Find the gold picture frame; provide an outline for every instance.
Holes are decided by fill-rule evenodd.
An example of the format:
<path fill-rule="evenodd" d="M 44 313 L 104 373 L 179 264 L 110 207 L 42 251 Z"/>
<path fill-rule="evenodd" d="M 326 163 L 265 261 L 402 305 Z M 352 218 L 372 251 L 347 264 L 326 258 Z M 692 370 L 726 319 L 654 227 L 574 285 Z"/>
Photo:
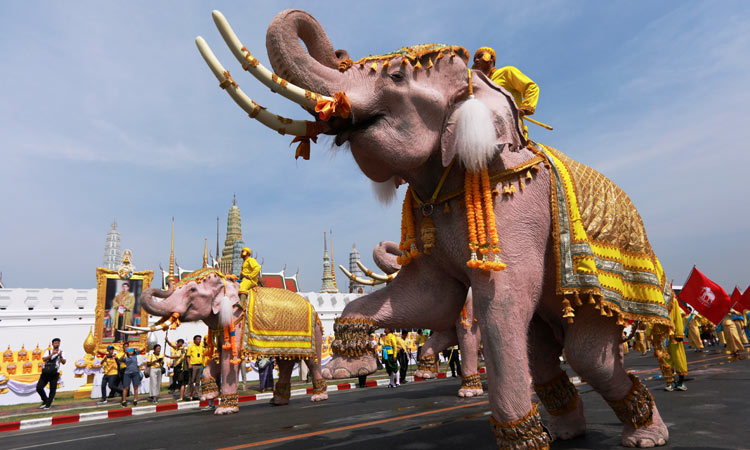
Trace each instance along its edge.
<path fill-rule="evenodd" d="M 143 290 L 150 287 L 153 279 L 154 271 L 148 271 L 130 272 L 128 277 L 124 278 L 120 276 L 120 271 L 103 268 L 96 268 L 97 282 L 97 302 L 95 312 L 95 328 L 94 337 L 96 345 L 95 353 L 104 353 L 109 345 L 115 346 L 117 353 L 128 347 L 136 347 L 139 352 L 147 349 L 147 333 L 135 336 L 120 334 L 117 327 L 126 330 L 125 325 L 148 326 L 148 313 L 141 307 L 139 297 Z M 112 311 L 117 299 L 123 306 Z M 133 305 L 127 309 L 131 300 Z"/>

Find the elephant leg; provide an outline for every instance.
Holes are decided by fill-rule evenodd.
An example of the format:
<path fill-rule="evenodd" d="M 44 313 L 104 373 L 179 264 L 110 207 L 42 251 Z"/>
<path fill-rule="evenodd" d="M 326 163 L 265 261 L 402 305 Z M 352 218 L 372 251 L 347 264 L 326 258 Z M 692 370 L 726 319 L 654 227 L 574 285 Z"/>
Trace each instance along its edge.
<path fill-rule="evenodd" d="M 371 330 L 381 327 L 399 329 L 418 328 L 429 324 L 432 329 L 443 330 L 452 328 L 466 297 L 466 287 L 442 271 L 421 259 L 417 259 L 404 268 L 394 280 L 384 288 L 350 302 L 345 308 L 337 322 L 355 330 L 361 325 L 353 323 L 359 320 L 371 324 Z M 342 352 L 337 353 L 336 345 L 340 343 L 346 346 L 347 342 L 341 342 L 338 336 L 334 343 L 334 357 L 323 369 L 323 377 L 328 378 L 346 378 L 373 373 L 377 367 L 375 356 L 371 351 L 360 350 L 358 356 L 348 356 Z M 363 335 L 361 340 L 369 342 L 369 336 Z"/>
<path fill-rule="evenodd" d="M 531 377 L 529 368 L 528 329 L 534 311 L 541 295 L 541 284 L 534 281 L 542 279 L 541 269 L 535 279 L 533 267 L 509 264 L 505 272 L 489 274 L 477 273 L 471 281 L 475 313 L 478 319 L 484 344 L 485 361 L 488 379 L 488 392 L 492 415 L 490 420 L 500 448 L 516 448 L 539 449 L 548 448 L 551 441 L 550 436 L 544 430 L 537 407 L 531 400 Z"/>
<path fill-rule="evenodd" d="M 571 367 L 582 377 L 608 402 L 624 425 L 622 436 L 622 444 L 627 447 L 651 447 L 665 444 L 668 439 L 668 431 L 653 401 L 653 397 L 634 375 L 629 375 L 624 368 L 621 342 L 622 328 L 617 325 L 614 318 L 603 316 L 593 305 L 576 310 L 575 322 L 567 327 L 565 338 L 566 356 Z"/>
<path fill-rule="evenodd" d="M 529 333 L 530 359 L 530 366 L 535 392 L 544 407 L 550 415 L 548 426 L 552 438 L 562 440 L 571 439 L 585 433 L 586 423 L 583 411 L 583 404 L 575 386 L 571 382 L 567 374 L 561 367 L 559 358 L 562 353 L 562 346 L 555 335 L 550 325 L 536 314 L 532 320 Z"/>
<path fill-rule="evenodd" d="M 433 332 L 426 341 L 422 348 L 418 364 L 418 368 L 413 376 L 428 379 L 435 378 L 439 370 L 439 353 L 446 348 L 451 347 L 458 344 L 459 342 L 455 328 L 450 330 Z"/>
<path fill-rule="evenodd" d="M 238 380 L 239 364 L 232 364 L 232 350 L 226 350 L 222 349 L 223 341 L 223 336 L 220 332 L 219 344 L 217 348 L 221 353 L 220 357 L 221 377 L 221 386 L 220 405 L 216 409 L 214 413 L 218 415 L 237 413 L 239 411 L 238 394 Z M 242 336 L 242 325 L 240 324 L 235 331 L 237 336 Z"/>
<path fill-rule="evenodd" d="M 204 370 L 201 379 L 201 400 L 211 400 L 217 398 L 219 395 L 219 387 L 216 381 L 220 374 L 220 365 L 212 358 Z"/>
<path fill-rule="evenodd" d="M 307 359 L 307 363 L 310 368 L 313 382 L 313 393 L 311 397 L 311 401 L 315 402 L 328 400 L 327 388 L 327 384 L 321 373 L 321 358 L 322 354 L 321 349 L 323 337 L 323 332 L 319 321 L 315 331 L 316 335 L 316 358 L 311 358 Z"/>
<path fill-rule="evenodd" d="M 273 389 L 273 396 L 269 403 L 275 406 L 287 405 L 289 403 L 291 392 L 291 376 L 294 365 L 294 360 L 285 360 L 277 359 L 279 377 Z"/>
<path fill-rule="evenodd" d="M 459 343 L 462 361 L 461 368 L 462 384 L 458 392 L 459 397 L 466 398 L 480 396 L 484 393 L 478 369 L 478 356 L 479 344 L 481 337 L 478 322 L 474 320 L 472 295 L 470 293 L 467 297 L 465 306 L 466 312 L 466 318 L 460 317 L 456 324 L 456 332 Z"/>

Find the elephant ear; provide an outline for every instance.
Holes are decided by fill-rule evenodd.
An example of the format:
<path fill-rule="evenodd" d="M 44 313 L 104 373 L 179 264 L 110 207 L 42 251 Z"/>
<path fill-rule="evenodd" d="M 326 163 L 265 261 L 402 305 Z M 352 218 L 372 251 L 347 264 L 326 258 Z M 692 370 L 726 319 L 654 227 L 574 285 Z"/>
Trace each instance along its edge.
<path fill-rule="evenodd" d="M 518 109 L 511 94 L 507 91 L 493 82 L 481 72 L 472 70 L 472 79 L 474 94 L 477 100 L 466 100 L 455 105 L 450 112 L 444 125 L 441 137 L 441 158 L 445 168 L 458 155 L 463 162 L 480 159 L 480 165 L 485 165 L 506 145 L 511 149 L 516 149 L 526 145 L 526 140 L 523 135 L 520 124 Z M 478 149 L 464 149 L 465 131 L 460 128 L 466 128 L 466 103 L 478 101 L 482 103 L 485 108 L 489 110 L 490 118 L 486 119 L 481 116 L 487 113 L 471 114 L 479 120 L 489 120 L 492 124 L 479 124 L 485 127 L 494 126 L 494 151 L 489 151 Z M 477 163 L 473 163 L 471 169 L 476 170 Z M 467 151 L 476 153 L 467 155 Z"/>
<path fill-rule="evenodd" d="M 213 297 L 211 301 L 211 305 L 212 313 L 216 315 L 220 313 L 222 305 L 222 301 L 225 295 L 223 287 L 223 280 L 217 277 L 213 277 L 209 280 L 213 284 L 212 291 L 216 293 Z M 210 282 L 207 280 L 203 282 Z"/>

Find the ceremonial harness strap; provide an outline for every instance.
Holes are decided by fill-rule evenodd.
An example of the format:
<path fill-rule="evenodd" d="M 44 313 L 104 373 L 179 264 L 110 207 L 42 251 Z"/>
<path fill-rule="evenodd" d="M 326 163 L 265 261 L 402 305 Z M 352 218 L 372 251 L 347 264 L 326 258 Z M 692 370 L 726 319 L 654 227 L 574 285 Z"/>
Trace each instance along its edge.
<path fill-rule="evenodd" d="M 465 192 L 463 187 L 455 191 L 439 195 L 439 193 L 442 188 L 448 173 L 453 166 L 453 161 L 445 170 L 441 178 L 433 195 L 428 202 L 423 202 L 412 188 L 412 195 L 417 207 L 422 208 L 426 205 L 437 205 L 449 201 L 462 195 Z M 495 172 L 489 174 L 489 182 L 493 185 L 524 171 L 538 164 L 546 161 L 546 157 L 536 151 L 537 155 L 530 159 L 520 164 L 507 169 Z"/>
<path fill-rule="evenodd" d="M 327 384 L 325 380 L 326 379 L 313 379 L 313 394 L 319 394 L 323 393 L 327 391 Z"/>
<path fill-rule="evenodd" d="M 201 385 L 201 390 L 203 394 L 218 392 L 219 390 L 218 386 L 214 377 L 210 377 L 202 380 Z"/>
<path fill-rule="evenodd" d="M 479 373 L 470 376 L 462 377 L 462 381 L 461 388 L 478 389 L 482 389 L 481 377 Z"/>
<path fill-rule="evenodd" d="M 236 408 L 239 406 L 238 397 L 238 393 L 232 394 L 220 394 L 220 406 L 226 408 Z"/>

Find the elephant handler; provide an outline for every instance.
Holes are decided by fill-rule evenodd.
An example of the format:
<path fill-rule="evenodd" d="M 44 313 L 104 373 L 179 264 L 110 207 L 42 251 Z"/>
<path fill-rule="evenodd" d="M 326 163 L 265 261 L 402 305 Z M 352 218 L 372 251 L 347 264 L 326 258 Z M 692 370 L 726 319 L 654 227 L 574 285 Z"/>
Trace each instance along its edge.
<path fill-rule="evenodd" d="M 538 85 L 516 67 L 510 66 L 505 66 L 499 69 L 495 67 L 496 58 L 496 54 L 495 50 L 489 47 L 481 47 L 475 52 L 472 68 L 480 71 L 490 78 L 494 82 L 511 93 L 518 107 L 521 118 L 525 115 L 533 115 L 539 99 L 539 90 Z M 524 137 L 528 137 L 528 128 L 523 124 Z"/>
<path fill-rule="evenodd" d="M 258 284 L 258 278 L 261 271 L 261 266 L 255 259 L 251 257 L 251 250 L 248 248 L 242 248 L 241 255 L 243 262 L 241 272 L 241 278 L 239 292 L 239 296 L 241 301 L 241 305 L 244 309 L 247 300 L 249 291 Z"/>

